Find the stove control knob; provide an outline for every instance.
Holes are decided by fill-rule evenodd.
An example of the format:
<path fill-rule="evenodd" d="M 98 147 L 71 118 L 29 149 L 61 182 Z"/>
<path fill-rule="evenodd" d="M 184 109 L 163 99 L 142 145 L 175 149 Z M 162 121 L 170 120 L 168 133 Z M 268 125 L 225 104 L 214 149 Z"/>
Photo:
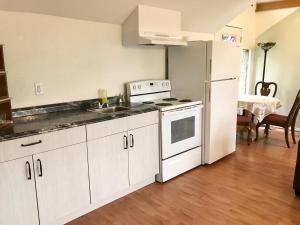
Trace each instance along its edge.
<path fill-rule="evenodd" d="M 163 88 L 165 85 L 164 81 L 162 84 Z"/>
<path fill-rule="evenodd" d="M 141 85 L 138 85 L 138 89 L 141 89 Z"/>
<path fill-rule="evenodd" d="M 169 86 L 169 82 L 166 82 L 166 86 L 168 87 Z"/>
<path fill-rule="evenodd" d="M 133 85 L 133 90 L 136 90 L 136 85 Z"/>

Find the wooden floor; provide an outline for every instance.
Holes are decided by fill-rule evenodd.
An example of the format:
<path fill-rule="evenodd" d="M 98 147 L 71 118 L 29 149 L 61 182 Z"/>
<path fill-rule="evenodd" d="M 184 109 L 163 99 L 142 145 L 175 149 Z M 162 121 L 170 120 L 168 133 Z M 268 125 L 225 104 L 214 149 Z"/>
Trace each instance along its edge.
<path fill-rule="evenodd" d="M 244 141 L 238 144 L 237 152 L 212 165 L 197 168 L 182 175 L 164 184 L 155 183 L 92 212 L 68 224 L 69 225 L 160 225 L 166 224 L 175 225 L 237 225 L 241 224 L 258 225 L 300 225 L 300 197 L 295 197 L 292 186 L 296 156 L 296 145 L 291 144 L 291 150 L 285 147 L 284 135 L 281 130 L 271 130 L 268 140 L 261 139 L 258 143 L 253 143 L 248 147 Z M 296 137 L 299 141 L 299 132 Z"/>

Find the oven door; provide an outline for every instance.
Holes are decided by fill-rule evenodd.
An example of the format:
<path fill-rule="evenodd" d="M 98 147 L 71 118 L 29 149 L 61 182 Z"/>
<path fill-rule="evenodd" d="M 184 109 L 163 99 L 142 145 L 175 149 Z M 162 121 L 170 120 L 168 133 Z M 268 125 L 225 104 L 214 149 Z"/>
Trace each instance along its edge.
<path fill-rule="evenodd" d="M 166 159 L 170 157 L 178 154 L 185 151 L 192 149 L 201 145 L 201 125 L 202 111 L 203 105 L 195 105 L 197 106 L 186 107 L 168 111 L 162 113 L 161 119 L 162 145 L 162 159 Z"/>

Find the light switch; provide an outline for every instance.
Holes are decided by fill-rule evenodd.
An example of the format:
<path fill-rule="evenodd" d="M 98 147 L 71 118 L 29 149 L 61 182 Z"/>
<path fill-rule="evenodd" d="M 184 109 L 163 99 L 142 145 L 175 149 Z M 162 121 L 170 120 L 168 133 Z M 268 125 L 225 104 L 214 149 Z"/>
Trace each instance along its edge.
<path fill-rule="evenodd" d="M 35 95 L 37 96 L 45 94 L 44 93 L 44 88 L 42 83 L 37 83 L 33 84 L 35 85 Z"/>

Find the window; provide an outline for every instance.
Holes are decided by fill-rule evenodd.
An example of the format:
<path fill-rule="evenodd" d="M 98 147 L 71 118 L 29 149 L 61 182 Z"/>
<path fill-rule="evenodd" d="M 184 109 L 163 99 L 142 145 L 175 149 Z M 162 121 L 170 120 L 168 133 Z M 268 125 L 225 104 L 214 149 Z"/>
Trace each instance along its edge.
<path fill-rule="evenodd" d="M 250 50 L 248 49 L 243 49 L 242 56 L 241 72 L 239 88 L 239 93 L 240 95 L 244 95 L 248 93 L 249 85 L 249 80 L 250 62 Z"/>
<path fill-rule="evenodd" d="M 177 142 L 182 141 L 195 136 L 195 116 L 191 117 L 190 117 L 174 121 L 171 122 L 171 142 L 172 144 Z"/>

